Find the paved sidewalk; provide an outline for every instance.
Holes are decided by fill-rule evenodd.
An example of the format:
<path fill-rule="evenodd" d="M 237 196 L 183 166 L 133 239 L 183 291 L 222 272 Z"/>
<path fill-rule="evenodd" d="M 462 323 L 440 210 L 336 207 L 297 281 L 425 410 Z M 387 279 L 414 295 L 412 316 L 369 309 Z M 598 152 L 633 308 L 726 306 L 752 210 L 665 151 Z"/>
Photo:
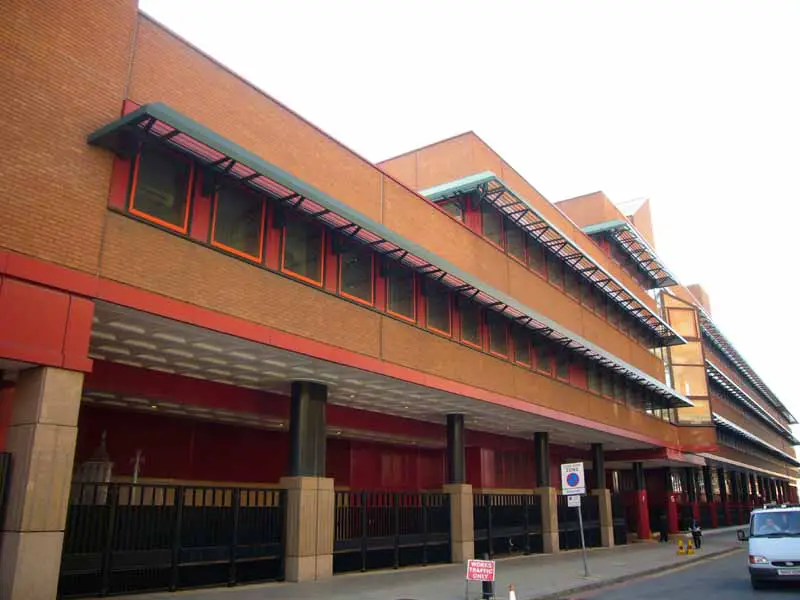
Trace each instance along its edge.
<path fill-rule="evenodd" d="M 675 544 L 639 543 L 611 549 L 589 549 L 588 554 L 590 577 L 585 579 L 580 551 L 502 559 L 497 562 L 496 595 L 498 599 L 508 598 L 508 583 L 515 583 L 518 600 L 531 600 L 557 597 L 678 566 L 741 548 L 735 533 L 736 528 L 705 531 L 702 548 L 691 556 L 677 556 Z M 340 575 L 326 581 L 295 584 L 276 583 L 242 587 L 139 595 L 128 598 L 132 600 L 418 600 L 463 600 L 465 596 L 464 566 L 460 565 L 444 565 L 360 574 Z M 471 583 L 469 599 L 480 598 L 480 583 Z"/>

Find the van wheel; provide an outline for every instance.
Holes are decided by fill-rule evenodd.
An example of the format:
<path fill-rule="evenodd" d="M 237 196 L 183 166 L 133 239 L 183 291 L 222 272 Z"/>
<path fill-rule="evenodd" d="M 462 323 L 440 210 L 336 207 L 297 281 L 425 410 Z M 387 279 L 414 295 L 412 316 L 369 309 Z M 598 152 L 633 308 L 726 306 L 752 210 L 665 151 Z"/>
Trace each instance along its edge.
<path fill-rule="evenodd" d="M 751 585 L 754 590 L 761 590 L 765 588 L 766 583 L 762 580 L 751 577 Z"/>

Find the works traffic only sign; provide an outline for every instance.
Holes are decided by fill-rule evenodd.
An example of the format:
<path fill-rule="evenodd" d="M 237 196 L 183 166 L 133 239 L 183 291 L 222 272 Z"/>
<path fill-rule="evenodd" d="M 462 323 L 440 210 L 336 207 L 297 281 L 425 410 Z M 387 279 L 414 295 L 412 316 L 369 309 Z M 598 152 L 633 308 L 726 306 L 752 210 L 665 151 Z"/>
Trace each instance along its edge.
<path fill-rule="evenodd" d="M 491 560 L 468 560 L 467 565 L 467 572 L 466 577 L 467 581 L 495 581 L 495 561 Z"/>
<path fill-rule="evenodd" d="M 561 465 L 561 473 L 562 495 L 578 495 L 586 493 L 583 462 L 576 463 L 567 463 Z"/>

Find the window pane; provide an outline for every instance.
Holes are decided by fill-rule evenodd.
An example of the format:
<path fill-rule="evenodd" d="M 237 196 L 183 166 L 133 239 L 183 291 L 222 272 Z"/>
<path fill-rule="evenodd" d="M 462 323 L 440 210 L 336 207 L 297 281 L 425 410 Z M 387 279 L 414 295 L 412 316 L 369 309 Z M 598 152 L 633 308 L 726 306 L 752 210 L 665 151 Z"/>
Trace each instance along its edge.
<path fill-rule="evenodd" d="M 482 230 L 485 237 L 494 243 L 502 247 L 503 243 L 503 220 L 502 216 L 497 210 L 487 203 L 481 203 L 482 223 Z"/>
<path fill-rule="evenodd" d="M 393 264 L 388 270 L 388 310 L 393 313 L 411 319 L 415 319 L 414 278 L 413 272 L 408 269 Z"/>
<path fill-rule="evenodd" d="M 255 259 L 260 260 L 264 222 L 264 200 L 253 194 L 241 189 L 224 187 L 218 191 L 213 229 L 214 241 Z"/>
<path fill-rule="evenodd" d="M 539 243 L 527 236 L 527 252 L 527 263 L 529 267 L 540 273 L 544 273 L 545 266 L 544 265 L 544 256 L 542 247 Z"/>
<path fill-rule="evenodd" d="M 556 356 L 556 377 L 563 379 L 569 379 L 569 359 L 568 355 L 564 352 L 558 352 Z"/>
<path fill-rule="evenodd" d="M 508 325 L 508 321 L 504 317 L 493 311 L 487 311 L 487 326 L 489 333 L 489 343 L 490 351 L 504 356 L 508 356 L 508 341 L 507 337 Z"/>
<path fill-rule="evenodd" d="M 617 308 L 613 302 L 609 302 L 608 307 L 608 322 L 614 326 L 618 326 L 619 322 L 619 313 Z"/>
<path fill-rule="evenodd" d="M 530 336 L 527 330 L 520 327 L 514 327 L 513 331 L 515 358 L 517 362 L 529 365 L 531 364 L 530 343 Z"/>
<path fill-rule="evenodd" d="M 461 200 L 449 200 L 438 204 L 443 209 L 448 213 L 460 221 L 463 221 L 463 205 Z"/>
<path fill-rule="evenodd" d="M 284 232 L 284 246 L 283 269 L 315 283 L 321 283 L 322 277 L 322 229 L 314 224 L 308 222 L 294 216 L 287 216 Z"/>
<path fill-rule="evenodd" d="M 190 165 L 187 163 L 160 149 L 148 148 L 139 157 L 133 202 L 133 209 L 181 230 L 185 230 L 187 210 L 187 197 L 189 186 Z"/>
<path fill-rule="evenodd" d="M 550 354 L 550 350 L 547 345 L 543 340 L 534 338 L 533 342 L 536 361 L 536 368 L 541 371 L 549 373 L 552 373 L 552 362 Z"/>
<path fill-rule="evenodd" d="M 595 304 L 595 298 L 593 293 L 593 289 L 591 285 L 587 283 L 581 283 L 582 301 L 586 307 L 593 311 Z"/>
<path fill-rule="evenodd" d="M 613 377 L 610 371 L 602 371 L 601 374 L 601 379 L 602 395 L 611 397 L 613 394 Z"/>
<path fill-rule="evenodd" d="M 558 286 L 563 286 L 563 263 L 551 253 L 549 251 L 546 255 L 546 259 L 548 280 Z"/>
<path fill-rule="evenodd" d="M 450 297 L 447 291 L 441 286 L 429 285 L 427 293 L 427 326 L 432 329 L 445 333 L 449 335 L 451 331 L 450 310 Z"/>
<path fill-rule="evenodd" d="M 567 292 L 571 295 L 576 298 L 580 298 L 580 283 L 579 276 L 570 268 L 565 266 L 565 288 Z"/>
<path fill-rule="evenodd" d="M 526 236 L 520 228 L 512 224 L 506 224 L 506 240 L 508 253 L 521 260 L 525 261 L 525 255 L 524 251 L 525 245 L 525 238 Z"/>
<path fill-rule="evenodd" d="M 481 344 L 481 324 L 480 319 L 481 315 L 480 308 L 477 304 L 463 300 L 459 308 L 460 312 L 461 332 L 461 339 L 466 342 L 480 346 Z"/>
<path fill-rule="evenodd" d="M 625 392 L 624 381 L 619 377 L 614 377 L 614 398 L 620 402 L 624 402 L 625 398 Z"/>
<path fill-rule="evenodd" d="M 373 271 L 372 254 L 364 249 L 350 248 L 340 254 L 341 274 L 341 293 L 372 304 L 373 298 Z"/>
<path fill-rule="evenodd" d="M 601 386 L 598 367 L 594 364 L 589 364 L 587 369 L 588 381 L 588 386 L 589 390 L 597 393 L 601 393 Z"/>

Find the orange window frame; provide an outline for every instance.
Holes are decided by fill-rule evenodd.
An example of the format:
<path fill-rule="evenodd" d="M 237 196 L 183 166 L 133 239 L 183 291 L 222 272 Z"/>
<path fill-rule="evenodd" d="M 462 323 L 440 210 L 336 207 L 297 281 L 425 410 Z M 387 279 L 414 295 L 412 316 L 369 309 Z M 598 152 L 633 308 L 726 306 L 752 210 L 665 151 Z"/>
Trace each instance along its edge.
<path fill-rule="evenodd" d="M 442 335 L 448 337 L 452 338 L 453 334 L 453 298 L 449 292 L 445 291 L 447 297 L 448 317 L 449 331 L 443 331 L 430 325 L 429 312 L 429 296 L 425 295 L 425 327 L 426 329 Z"/>
<path fill-rule="evenodd" d="M 194 188 L 195 170 L 195 166 L 192 161 L 176 153 L 167 150 L 165 153 L 169 155 L 176 160 L 189 165 L 189 172 L 187 184 L 186 201 L 184 212 L 183 225 L 179 226 L 165 221 L 135 208 L 134 203 L 136 191 L 138 184 L 138 179 L 140 163 L 143 151 L 140 149 L 136 156 L 132 176 L 132 183 L 128 203 L 128 212 L 134 215 L 168 229 L 186 235 L 188 231 L 190 208 Z"/>
<path fill-rule="evenodd" d="M 410 272 L 412 280 L 412 317 L 391 311 L 391 274 L 388 272 L 385 278 L 386 284 L 386 296 L 385 309 L 387 314 L 410 323 L 417 323 L 417 278 L 413 272 Z"/>
<path fill-rule="evenodd" d="M 217 241 L 215 240 L 216 225 L 218 213 L 219 195 L 219 190 L 214 195 L 213 213 L 211 223 L 211 236 L 210 238 L 212 247 L 219 248 L 240 257 L 260 263 L 263 259 L 264 253 L 264 245 L 266 225 L 266 199 L 259 197 L 257 200 L 261 202 L 261 212 L 259 238 L 259 245 L 258 243 L 259 252 L 257 256 L 252 255 Z M 249 194 L 251 192 L 244 192 Z"/>
<path fill-rule="evenodd" d="M 281 236 L 281 254 L 280 271 L 292 277 L 318 287 L 323 287 L 325 271 L 325 246 L 326 232 L 324 228 L 320 225 L 306 221 L 294 216 L 287 216 L 286 219 L 297 219 L 309 226 L 313 227 L 317 227 L 320 232 L 320 277 L 318 281 L 297 273 L 285 267 L 285 262 L 287 230 L 288 223 L 284 222 L 282 227 Z"/>
<path fill-rule="evenodd" d="M 362 298 L 344 292 L 342 286 L 343 261 L 343 256 L 346 251 L 343 250 L 338 256 L 338 294 L 342 297 L 367 306 L 374 306 L 375 302 L 375 254 L 369 251 L 370 263 L 370 298 L 368 301 Z M 367 250 L 363 250 L 361 251 L 368 252 Z"/>

